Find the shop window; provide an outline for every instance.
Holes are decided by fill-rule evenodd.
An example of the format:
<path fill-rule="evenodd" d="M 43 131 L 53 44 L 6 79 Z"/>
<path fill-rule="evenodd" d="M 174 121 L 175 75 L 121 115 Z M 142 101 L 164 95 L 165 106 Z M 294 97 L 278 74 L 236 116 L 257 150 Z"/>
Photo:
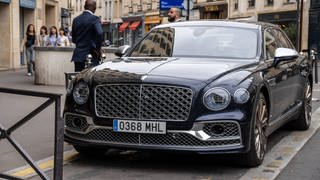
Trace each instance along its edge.
<path fill-rule="evenodd" d="M 98 0 L 100 1 L 96 0 L 98 1 L 98 8 L 100 8 L 101 10 L 102 6 L 102 0 Z"/>
<path fill-rule="evenodd" d="M 295 0 L 286 0 L 285 4 L 286 3 L 289 4 L 294 3 L 297 1 Z"/>
<path fill-rule="evenodd" d="M 274 2 L 273 0 L 265 0 L 265 6 L 273 6 Z"/>
<path fill-rule="evenodd" d="M 255 0 L 248 0 L 248 7 L 250 8 L 254 8 L 255 6 Z"/>
<path fill-rule="evenodd" d="M 239 2 L 239 0 L 234 0 L 234 10 L 238 10 Z"/>

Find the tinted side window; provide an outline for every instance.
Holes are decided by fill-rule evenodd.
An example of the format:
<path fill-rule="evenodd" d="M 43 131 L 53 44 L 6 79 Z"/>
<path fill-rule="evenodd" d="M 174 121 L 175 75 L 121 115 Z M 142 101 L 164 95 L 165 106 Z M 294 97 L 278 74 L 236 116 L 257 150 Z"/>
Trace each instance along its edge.
<path fill-rule="evenodd" d="M 271 31 L 271 29 L 267 29 L 264 34 L 265 38 L 265 43 L 264 41 L 265 46 L 266 58 L 269 59 L 273 59 L 275 55 L 275 51 L 278 47 L 276 39 Z"/>
<path fill-rule="evenodd" d="M 149 33 L 146 38 L 137 45 L 133 51 L 130 56 L 133 57 L 168 57 L 172 56 L 173 45 L 174 33 L 174 29 L 170 28 L 165 28 L 161 29 L 156 29 Z"/>
<path fill-rule="evenodd" d="M 273 33 L 275 37 L 278 42 L 278 46 L 280 47 L 287 48 L 292 48 L 291 44 L 290 44 L 285 36 L 285 34 L 279 30 L 275 29 L 272 29 L 272 33 Z"/>

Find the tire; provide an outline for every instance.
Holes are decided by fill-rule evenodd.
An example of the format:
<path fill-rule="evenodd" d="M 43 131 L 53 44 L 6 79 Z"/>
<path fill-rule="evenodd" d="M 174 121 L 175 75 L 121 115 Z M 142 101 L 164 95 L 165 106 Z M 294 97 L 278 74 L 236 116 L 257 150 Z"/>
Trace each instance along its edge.
<path fill-rule="evenodd" d="M 297 119 L 296 119 L 291 122 L 289 122 L 288 127 L 289 125 L 290 129 L 297 130 L 305 130 L 309 129 L 311 123 L 312 105 L 312 92 L 311 83 L 308 81 L 305 87 L 304 92 L 304 97 L 302 107 Z"/>
<path fill-rule="evenodd" d="M 240 157 L 240 163 L 243 165 L 250 167 L 255 167 L 260 165 L 263 161 L 266 151 L 267 141 L 266 130 L 268 122 L 268 117 L 269 117 L 267 104 L 264 95 L 260 92 L 259 95 L 256 100 L 254 107 L 252 117 L 253 115 L 252 122 L 251 134 L 250 143 L 250 149 L 247 153 Z"/>
<path fill-rule="evenodd" d="M 93 147 L 87 146 L 83 146 L 73 145 L 74 149 L 82 155 L 87 156 L 100 156 L 105 154 L 108 149 L 104 148 Z"/>

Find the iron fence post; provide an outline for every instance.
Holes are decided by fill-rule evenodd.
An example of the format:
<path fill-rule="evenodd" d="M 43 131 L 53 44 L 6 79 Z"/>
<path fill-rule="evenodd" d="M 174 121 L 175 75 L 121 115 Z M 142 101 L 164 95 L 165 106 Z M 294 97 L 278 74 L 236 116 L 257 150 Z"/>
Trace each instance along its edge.
<path fill-rule="evenodd" d="M 54 160 L 54 175 L 53 179 L 56 180 L 62 180 L 63 178 L 63 160 L 64 140 L 64 123 L 61 117 L 61 98 L 60 96 L 55 99 L 55 141 Z"/>

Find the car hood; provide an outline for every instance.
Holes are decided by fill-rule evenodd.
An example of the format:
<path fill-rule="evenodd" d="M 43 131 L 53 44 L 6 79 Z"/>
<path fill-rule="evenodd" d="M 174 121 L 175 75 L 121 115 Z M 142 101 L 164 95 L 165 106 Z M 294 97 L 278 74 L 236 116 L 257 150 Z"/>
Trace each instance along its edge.
<path fill-rule="evenodd" d="M 125 58 L 104 63 L 90 70 L 95 73 L 94 74 L 95 81 L 103 81 L 103 79 L 113 80 L 120 79 L 130 79 L 132 80 L 150 76 L 158 76 L 175 78 L 179 78 L 202 81 L 206 82 L 211 79 L 211 80 L 223 75 L 231 71 L 257 62 L 256 60 L 226 59 L 198 58 L 154 58 L 150 59 L 134 58 Z"/>

